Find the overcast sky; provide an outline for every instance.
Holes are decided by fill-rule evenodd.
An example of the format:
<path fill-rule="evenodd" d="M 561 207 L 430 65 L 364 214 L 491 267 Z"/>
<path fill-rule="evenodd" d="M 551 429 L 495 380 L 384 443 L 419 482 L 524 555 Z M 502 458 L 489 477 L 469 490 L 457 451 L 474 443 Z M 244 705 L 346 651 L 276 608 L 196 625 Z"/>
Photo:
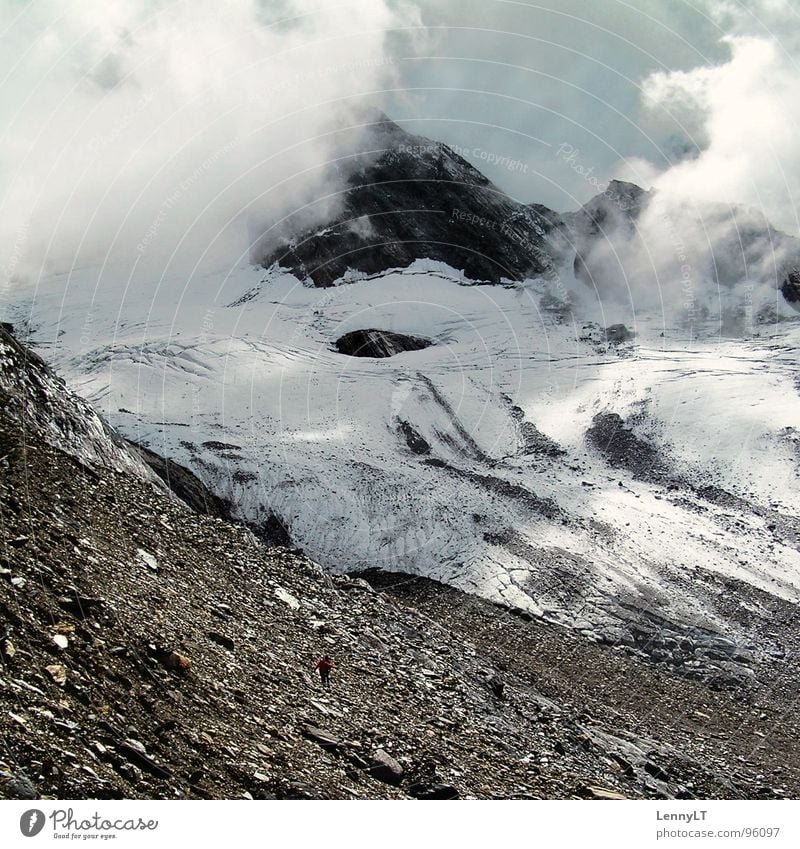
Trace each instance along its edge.
<path fill-rule="evenodd" d="M 597 192 L 593 181 L 579 173 L 578 165 L 602 182 L 619 175 L 647 185 L 682 160 L 696 159 L 696 168 L 685 163 L 682 178 L 704 193 L 762 206 L 787 229 L 798 229 L 793 201 L 798 187 L 797 121 L 800 85 L 796 31 L 800 30 L 800 6 L 783 0 L 627 0 L 539 0 L 423 0 L 422 20 L 431 27 L 429 43 L 414 57 L 403 62 L 402 84 L 408 91 L 390 98 L 390 111 L 410 129 L 455 143 L 471 152 L 470 158 L 511 194 L 562 210 L 573 208 Z M 502 156 L 512 159 L 509 165 L 491 163 Z M 698 185 L 709 171 L 711 185 Z M 571 150 L 570 162 L 556 153 Z"/>
<path fill-rule="evenodd" d="M 756 206 L 785 231 L 799 231 L 795 200 L 800 192 L 800 34 L 800 11 L 795 0 L 540 0 L 230 0 L 223 5 L 217 0 L 0 0 L 0 278 L 11 279 L 33 262 L 52 269 L 100 255 L 134 256 L 137 263 L 183 250 L 190 258 L 221 244 L 255 214 L 271 221 L 335 191 L 326 178 L 324 164 L 342 154 L 329 130 L 332 122 L 348 119 L 359 100 L 379 105 L 410 131 L 449 142 L 514 197 L 563 210 L 576 209 L 615 176 L 700 201 L 717 199 Z"/>

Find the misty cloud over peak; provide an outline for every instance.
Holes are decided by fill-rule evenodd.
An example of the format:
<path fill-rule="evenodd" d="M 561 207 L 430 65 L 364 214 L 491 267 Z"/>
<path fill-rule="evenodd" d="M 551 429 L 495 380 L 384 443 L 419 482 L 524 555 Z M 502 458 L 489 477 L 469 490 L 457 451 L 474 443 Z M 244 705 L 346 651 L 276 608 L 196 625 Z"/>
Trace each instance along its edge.
<path fill-rule="evenodd" d="M 759 210 L 778 230 L 797 234 L 798 118 L 797 9 L 785 2 L 667 4 L 646 0 L 589 7 L 576 0 L 530 6 L 457 0 L 355 0 L 336 6 L 301 0 L 176 3 L 87 0 L 66 9 L 55 1 L 3 7 L 0 102 L 5 117 L 0 134 L 0 278 L 6 287 L 89 263 L 114 264 L 126 272 L 156 274 L 178 267 L 189 276 L 197 266 L 229 267 L 250 257 L 254 239 L 270 231 L 283 235 L 288 220 L 307 229 L 336 215 L 352 164 L 354 137 L 374 121 L 363 113 L 365 104 L 381 108 L 409 133 L 442 141 L 520 204 L 539 203 L 559 211 L 580 209 L 615 177 L 658 190 L 659 204 L 670 204 L 671 220 L 696 203 L 691 219 L 715 234 L 731 216 L 705 213 L 716 202 Z M 736 215 L 726 239 L 734 241 L 742 216 Z"/>
<path fill-rule="evenodd" d="M 69 7 L 50 2 L 6 8 L 0 15 L 4 32 L 0 71 L 5 80 L 0 95 L 5 119 L 0 140 L 0 212 L 4 275 L 13 280 L 34 279 L 43 271 L 112 259 L 158 271 L 175 262 L 188 269 L 214 253 L 228 264 L 247 254 L 245 220 L 253 216 L 276 217 L 328 192 L 324 164 L 337 156 L 335 128 L 349 121 L 351 106 L 391 83 L 396 69 L 386 50 L 387 31 L 416 21 L 413 8 L 392 8 L 382 0 L 350 2 L 351 16 L 306 0 L 291 0 L 276 7 L 248 0 L 222 5 L 202 0 L 166 4 L 89 0 Z"/>

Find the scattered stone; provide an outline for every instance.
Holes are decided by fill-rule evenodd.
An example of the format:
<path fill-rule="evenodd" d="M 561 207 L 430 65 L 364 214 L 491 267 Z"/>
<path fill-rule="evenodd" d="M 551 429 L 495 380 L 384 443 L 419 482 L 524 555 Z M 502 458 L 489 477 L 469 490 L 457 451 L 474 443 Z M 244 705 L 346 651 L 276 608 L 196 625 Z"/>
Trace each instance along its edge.
<path fill-rule="evenodd" d="M 370 631 L 365 631 L 362 636 L 363 642 L 371 649 L 384 654 L 387 650 L 386 644 L 378 637 Z"/>
<path fill-rule="evenodd" d="M 408 791 L 415 797 L 420 800 L 454 800 L 459 798 L 460 794 L 457 788 L 446 784 L 435 784 L 431 786 L 422 784 L 409 785 Z"/>
<path fill-rule="evenodd" d="M 158 562 L 154 555 L 142 549 L 138 549 L 137 552 L 139 559 L 146 567 L 153 571 L 158 571 Z"/>
<path fill-rule="evenodd" d="M 505 683 L 501 677 L 496 675 L 492 675 L 487 680 L 487 685 L 493 694 L 499 699 L 504 699 Z"/>
<path fill-rule="evenodd" d="M 61 664 L 46 665 L 46 670 L 50 675 L 55 684 L 60 686 L 64 686 L 67 680 L 67 669 Z"/>
<path fill-rule="evenodd" d="M 290 799 L 320 800 L 325 798 L 323 794 L 314 786 L 301 782 L 292 782 L 288 787 L 286 791 L 281 798 Z"/>
<path fill-rule="evenodd" d="M 341 711 L 316 699 L 309 699 L 309 703 L 324 715 L 334 717 L 341 717 L 342 713 Z"/>
<path fill-rule="evenodd" d="M 52 636 L 52 641 L 56 647 L 61 650 L 65 650 L 69 647 L 69 642 L 68 637 L 63 634 L 58 633 Z"/>
<path fill-rule="evenodd" d="M 370 593 L 374 592 L 373 586 L 364 579 L 345 576 L 345 580 L 341 582 L 341 587 L 346 590 L 363 590 Z"/>
<path fill-rule="evenodd" d="M 385 783 L 395 786 L 399 786 L 402 781 L 404 773 L 404 768 L 389 753 L 382 749 L 377 749 L 369 759 L 369 765 L 367 772 L 376 779 Z"/>
<path fill-rule="evenodd" d="M 650 775 L 656 779 L 665 782 L 670 780 L 668 775 L 665 770 L 655 763 L 651 761 L 647 761 L 644 765 L 644 770 Z"/>
<path fill-rule="evenodd" d="M 15 722 L 27 730 L 27 724 L 25 719 L 21 716 L 13 712 L 9 711 L 9 717 Z"/>
<path fill-rule="evenodd" d="M 629 798 L 622 794 L 616 791 L 601 787 L 592 785 L 586 785 L 581 790 L 580 794 L 585 798 L 607 800 L 624 800 Z"/>
<path fill-rule="evenodd" d="M 39 798 L 39 794 L 36 788 L 26 775 L 21 773 L 6 781 L 3 787 L 4 795 L 9 799 L 32 800 Z"/>
<path fill-rule="evenodd" d="M 176 673 L 183 674 L 187 673 L 191 667 L 192 663 L 188 657 L 176 651 L 171 651 L 166 657 L 165 662 L 165 666 Z"/>
<path fill-rule="evenodd" d="M 274 593 L 277 598 L 292 609 L 295 610 L 299 609 L 300 603 L 298 599 L 281 587 L 279 586 L 274 588 Z"/>
<path fill-rule="evenodd" d="M 141 743 L 135 745 L 138 741 L 127 740 L 117 744 L 117 751 L 137 766 L 143 769 L 157 778 L 167 779 L 171 777 L 171 772 L 151 758 L 146 752 L 140 750 L 144 748 Z"/>
<path fill-rule="evenodd" d="M 314 741 L 324 749 L 331 751 L 336 751 L 341 745 L 341 740 L 334 735 L 328 732 L 311 725 L 306 725 L 303 729 L 303 734 L 308 738 Z"/>
<path fill-rule="evenodd" d="M 138 740 L 134 738 L 128 738 L 124 741 L 125 745 L 135 750 L 141 754 L 147 755 L 146 746 Z"/>
<path fill-rule="evenodd" d="M 60 606 L 81 619 L 86 619 L 90 612 L 102 606 L 104 603 L 103 599 L 76 594 L 71 596 L 63 596 L 58 599 Z"/>
<path fill-rule="evenodd" d="M 209 639 L 230 651 L 234 651 L 235 645 L 234 640 L 217 632 L 211 631 L 207 633 Z"/>

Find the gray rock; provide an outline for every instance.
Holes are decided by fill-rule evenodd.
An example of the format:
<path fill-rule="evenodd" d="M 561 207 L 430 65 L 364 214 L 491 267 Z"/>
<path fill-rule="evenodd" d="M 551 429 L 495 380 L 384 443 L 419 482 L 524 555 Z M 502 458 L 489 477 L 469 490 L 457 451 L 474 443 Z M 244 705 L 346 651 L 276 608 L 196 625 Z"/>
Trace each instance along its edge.
<path fill-rule="evenodd" d="M 13 799 L 30 800 L 37 799 L 39 795 L 37 790 L 31 781 L 23 774 L 21 773 L 8 780 L 4 786 L 4 792 L 7 797 Z"/>
<path fill-rule="evenodd" d="M 623 324 L 615 324 L 605 328 L 605 337 L 608 342 L 614 344 L 618 344 L 630 341 L 635 337 L 635 333 L 631 331 Z"/>
<path fill-rule="evenodd" d="M 396 786 L 401 784 L 404 773 L 404 769 L 389 753 L 382 749 L 377 749 L 369 760 L 370 765 L 367 771 L 371 776 L 378 780 L 391 785 Z"/>
<path fill-rule="evenodd" d="M 428 786 L 419 784 L 409 788 L 410 792 L 418 799 L 423 800 L 451 800 L 458 799 L 460 795 L 458 789 L 450 785 L 444 784 L 436 784 Z"/>
<path fill-rule="evenodd" d="M 430 340 L 420 337 L 376 329 L 355 330 L 345 334 L 336 340 L 336 346 L 339 353 L 359 357 L 385 358 L 408 351 L 421 350 L 433 344 Z"/>
<path fill-rule="evenodd" d="M 329 750 L 337 750 L 341 744 L 341 740 L 329 732 L 307 724 L 303 729 L 304 736 L 318 744 L 324 749 Z"/>
<path fill-rule="evenodd" d="M 315 786 L 302 782 L 291 782 L 282 798 L 291 799 L 319 800 L 324 798 L 323 794 Z"/>

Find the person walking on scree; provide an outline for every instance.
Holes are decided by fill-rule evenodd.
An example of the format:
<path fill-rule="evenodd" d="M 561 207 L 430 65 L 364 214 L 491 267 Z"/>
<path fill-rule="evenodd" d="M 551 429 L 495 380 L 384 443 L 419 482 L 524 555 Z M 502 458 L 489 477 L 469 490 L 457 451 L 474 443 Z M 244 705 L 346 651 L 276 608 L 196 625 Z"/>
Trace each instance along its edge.
<path fill-rule="evenodd" d="M 330 688 L 330 671 L 336 667 L 329 656 L 326 654 L 321 658 L 319 659 L 315 667 L 315 670 L 319 671 L 321 682 L 324 688 Z"/>

